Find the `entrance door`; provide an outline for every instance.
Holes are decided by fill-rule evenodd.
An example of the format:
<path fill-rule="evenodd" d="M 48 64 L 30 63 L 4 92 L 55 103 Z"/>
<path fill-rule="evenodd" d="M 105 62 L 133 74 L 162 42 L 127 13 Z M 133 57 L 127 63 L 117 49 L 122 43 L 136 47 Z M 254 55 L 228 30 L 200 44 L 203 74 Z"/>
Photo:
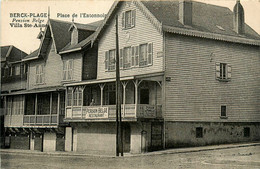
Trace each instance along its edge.
<path fill-rule="evenodd" d="M 140 104 L 149 104 L 149 89 L 140 89 Z"/>
<path fill-rule="evenodd" d="M 128 123 L 122 123 L 123 131 L 123 146 L 124 152 L 130 152 L 130 148 L 131 136 L 131 131 L 130 124 Z"/>
<path fill-rule="evenodd" d="M 159 150 L 163 148 L 163 124 L 161 123 L 152 123 L 151 128 L 152 126 L 151 131 L 151 147 L 152 151 Z"/>

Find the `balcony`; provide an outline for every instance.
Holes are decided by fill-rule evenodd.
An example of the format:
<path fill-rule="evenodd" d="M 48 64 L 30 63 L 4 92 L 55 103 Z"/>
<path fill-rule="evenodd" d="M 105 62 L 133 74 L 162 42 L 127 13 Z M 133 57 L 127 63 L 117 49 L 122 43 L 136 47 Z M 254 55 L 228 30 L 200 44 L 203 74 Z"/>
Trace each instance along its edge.
<path fill-rule="evenodd" d="M 48 127 L 55 127 L 63 123 L 63 121 L 64 115 L 61 115 L 53 114 L 51 115 L 5 115 L 5 124 L 4 122 L 5 127 L 43 127 L 41 128 Z"/>
<path fill-rule="evenodd" d="M 67 107 L 66 110 L 65 121 L 114 121 L 116 117 L 116 106 L 114 105 L 106 105 L 102 106 L 84 106 L 76 107 L 70 108 L 72 107 Z M 131 104 L 124 104 L 126 105 L 121 105 L 121 112 L 122 120 L 125 121 L 135 121 L 139 118 L 153 119 L 162 117 L 161 113 L 162 111 L 162 106 L 160 105 L 138 104 L 139 105 Z"/>

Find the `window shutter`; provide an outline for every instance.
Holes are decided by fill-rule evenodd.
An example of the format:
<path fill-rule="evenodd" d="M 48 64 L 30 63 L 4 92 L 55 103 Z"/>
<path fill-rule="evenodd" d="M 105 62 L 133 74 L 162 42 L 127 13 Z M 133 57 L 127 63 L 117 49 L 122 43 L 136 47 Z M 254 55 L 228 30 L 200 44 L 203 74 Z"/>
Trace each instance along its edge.
<path fill-rule="evenodd" d="M 109 53 L 107 50 L 105 53 L 105 70 L 107 70 L 108 69 L 108 65 Z"/>
<path fill-rule="evenodd" d="M 37 65 L 36 68 L 36 83 L 39 83 L 39 65 Z"/>
<path fill-rule="evenodd" d="M 69 70 L 68 70 L 70 74 L 70 78 L 68 79 L 72 80 L 73 78 L 73 68 L 74 70 L 73 60 L 69 60 Z"/>
<path fill-rule="evenodd" d="M 132 10 L 131 13 L 131 27 L 134 27 L 135 26 L 136 16 L 136 10 Z"/>
<path fill-rule="evenodd" d="M 20 74 L 24 74 L 24 69 L 25 65 L 20 65 Z"/>
<path fill-rule="evenodd" d="M 153 44 L 151 43 L 149 43 L 148 46 L 148 64 L 152 64 L 153 48 Z"/>
<path fill-rule="evenodd" d="M 44 81 L 44 76 L 45 78 L 44 73 L 44 69 L 43 65 L 39 66 L 41 67 L 41 79 L 40 83 L 43 83 Z"/>
<path fill-rule="evenodd" d="M 120 49 L 120 56 L 119 63 L 121 69 L 123 66 L 123 49 Z"/>
<path fill-rule="evenodd" d="M 15 75 L 15 66 L 12 66 L 12 74 L 10 75 Z"/>
<path fill-rule="evenodd" d="M 122 28 L 125 28 L 125 12 L 123 12 L 122 15 Z"/>
<path fill-rule="evenodd" d="M 63 80 L 66 80 L 66 69 L 67 65 L 66 67 L 67 63 L 66 61 L 63 61 Z"/>
<path fill-rule="evenodd" d="M 126 55 L 126 50 L 127 49 L 123 48 L 123 53 L 122 51 L 123 57 L 122 55 L 123 68 L 125 68 L 125 64 L 126 58 L 125 59 Z"/>
<path fill-rule="evenodd" d="M 228 64 L 227 67 L 227 79 L 231 79 L 231 65 Z"/>
<path fill-rule="evenodd" d="M 133 45 L 131 48 L 132 53 L 131 54 L 131 66 L 135 66 L 135 47 Z"/>
<path fill-rule="evenodd" d="M 220 63 L 216 63 L 216 79 L 219 79 L 220 77 Z"/>
<path fill-rule="evenodd" d="M 135 65 L 138 66 L 139 64 L 139 46 L 135 46 Z"/>

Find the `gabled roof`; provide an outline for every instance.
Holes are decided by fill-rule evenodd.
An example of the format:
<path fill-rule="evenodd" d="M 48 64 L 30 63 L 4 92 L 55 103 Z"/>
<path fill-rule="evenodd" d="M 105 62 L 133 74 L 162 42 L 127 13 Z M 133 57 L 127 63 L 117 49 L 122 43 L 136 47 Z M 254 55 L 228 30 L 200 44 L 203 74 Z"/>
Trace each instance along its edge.
<path fill-rule="evenodd" d="M 38 57 L 39 49 L 37 49 L 31 53 L 24 58 L 23 61 L 25 61 L 33 59 L 37 59 Z"/>
<path fill-rule="evenodd" d="M 179 20 L 179 1 L 132 1 L 145 15 L 148 19 L 156 28 L 160 33 L 167 32 L 185 35 L 212 39 L 226 41 L 231 42 L 242 43 L 260 46 L 260 35 L 255 32 L 249 25 L 245 24 L 245 34 L 241 35 L 237 34 L 233 29 L 233 13 L 229 8 L 214 5 L 197 2 L 192 1 L 192 25 L 188 26 L 182 24 Z M 111 19 L 116 13 L 120 5 L 125 2 L 119 1 L 115 1 L 105 18 L 103 23 L 97 30 L 92 41 L 92 43 L 98 38 L 105 28 L 109 23 Z"/>
<path fill-rule="evenodd" d="M 179 15 L 179 1 L 144 1 L 142 2 L 149 11 L 165 26 L 175 27 L 200 31 L 204 32 L 208 32 L 226 35 L 241 37 L 241 35 L 237 34 L 233 29 L 233 12 L 229 8 L 198 2 L 192 2 L 192 27 L 187 27 L 182 24 L 178 21 Z M 244 37 L 252 39 L 256 39 L 260 40 L 260 36 L 249 26 L 245 23 L 245 32 Z"/>
<path fill-rule="evenodd" d="M 21 61 L 27 54 L 23 51 L 19 49 L 12 45 L 8 45 L 10 46 L 1 46 L 1 62 L 3 61 L 14 62 Z"/>
<path fill-rule="evenodd" d="M 75 27 L 76 29 L 81 30 L 91 31 L 95 31 L 97 27 L 95 26 L 94 26 L 87 24 L 74 23 L 70 26 L 69 31 L 73 28 Z"/>
<path fill-rule="evenodd" d="M 94 35 L 94 33 L 93 33 L 85 39 L 80 42 L 76 44 L 74 44 L 74 45 L 69 42 L 59 53 L 62 54 L 71 52 L 78 51 L 90 44 L 92 39 L 93 39 Z M 98 21 L 86 24 L 83 26 L 83 24 L 77 24 L 73 23 L 77 26 L 78 29 L 78 25 L 81 25 L 81 28 L 84 27 L 85 32 L 86 31 L 90 31 L 94 30 L 95 31 L 98 27 L 103 21 L 104 20 L 99 20 L 101 21 Z M 91 28 L 93 30 L 88 30 L 87 28 Z"/>
<path fill-rule="evenodd" d="M 58 20 L 50 19 L 50 25 L 53 38 L 57 52 L 57 53 L 70 41 L 71 35 L 68 31 L 72 23 L 73 22 L 67 22 Z"/>
<path fill-rule="evenodd" d="M 40 47 L 36 50 L 24 58 L 23 60 L 26 61 L 34 59 L 37 59 L 46 55 L 46 52 L 52 38 L 54 44 L 55 50 L 58 53 L 69 41 L 70 43 L 70 32 L 68 32 L 68 30 L 70 27 L 72 23 L 70 22 L 63 21 L 51 19 L 49 19 L 43 33 L 43 37 L 41 39 Z"/>

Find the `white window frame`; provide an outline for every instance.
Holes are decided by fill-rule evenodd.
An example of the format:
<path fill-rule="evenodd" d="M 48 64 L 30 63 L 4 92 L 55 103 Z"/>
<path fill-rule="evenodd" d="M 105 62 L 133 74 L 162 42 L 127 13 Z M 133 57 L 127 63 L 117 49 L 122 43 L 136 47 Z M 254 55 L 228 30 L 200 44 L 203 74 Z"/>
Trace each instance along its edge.
<path fill-rule="evenodd" d="M 72 80 L 73 80 L 73 70 L 74 64 L 73 59 L 68 59 L 70 60 L 64 60 L 63 63 L 63 73 L 62 75 L 63 81 Z"/>
<path fill-rule="evenodd" d="M 105 70 L 110 71 L 115 70 L 116 65 L 115 61 L 116 57 L 115 59 L 116 55 L 116 50 L 114 49 L 110 50 L 105 52 Z"/>
<path fill-rule="evenodd" d="M 83 88 L 81 87 L 76 87 L 73 91 L 73 106 L 77 107 L 78 106 L 82 106 L 83 104 Z"/>
<path fill-rule="evenodd" d="M 40 65 L 36 65 L 36 84 L 43 84 L 44 82 L 44 65 L 42 64 L 38 64 Z"/>
<path fill-rule="evenodd" d="M 123 68 L 126 69 L 131 67 L 131 60 L 132 54 L 132 50 L 130 49 L 133 49 L 129 46 L 130 47 L 125 47 L 123 51 Z"/>
<path fill-rule="evenodd" d="M 128 10 L 122 13 L 122 27 L 123 29 L 127 29 L 135 27 L 136 21 L 136 10 Z M 127 22 L 128 20 L 128 24 Z"/>
<path fill-rule="evenodd" d="M 220 62 L 222 63 L 216 63 L 216 79 L 220 81 L 227 81 L 231 80 L 231 65 L 226 63 Z"/>

